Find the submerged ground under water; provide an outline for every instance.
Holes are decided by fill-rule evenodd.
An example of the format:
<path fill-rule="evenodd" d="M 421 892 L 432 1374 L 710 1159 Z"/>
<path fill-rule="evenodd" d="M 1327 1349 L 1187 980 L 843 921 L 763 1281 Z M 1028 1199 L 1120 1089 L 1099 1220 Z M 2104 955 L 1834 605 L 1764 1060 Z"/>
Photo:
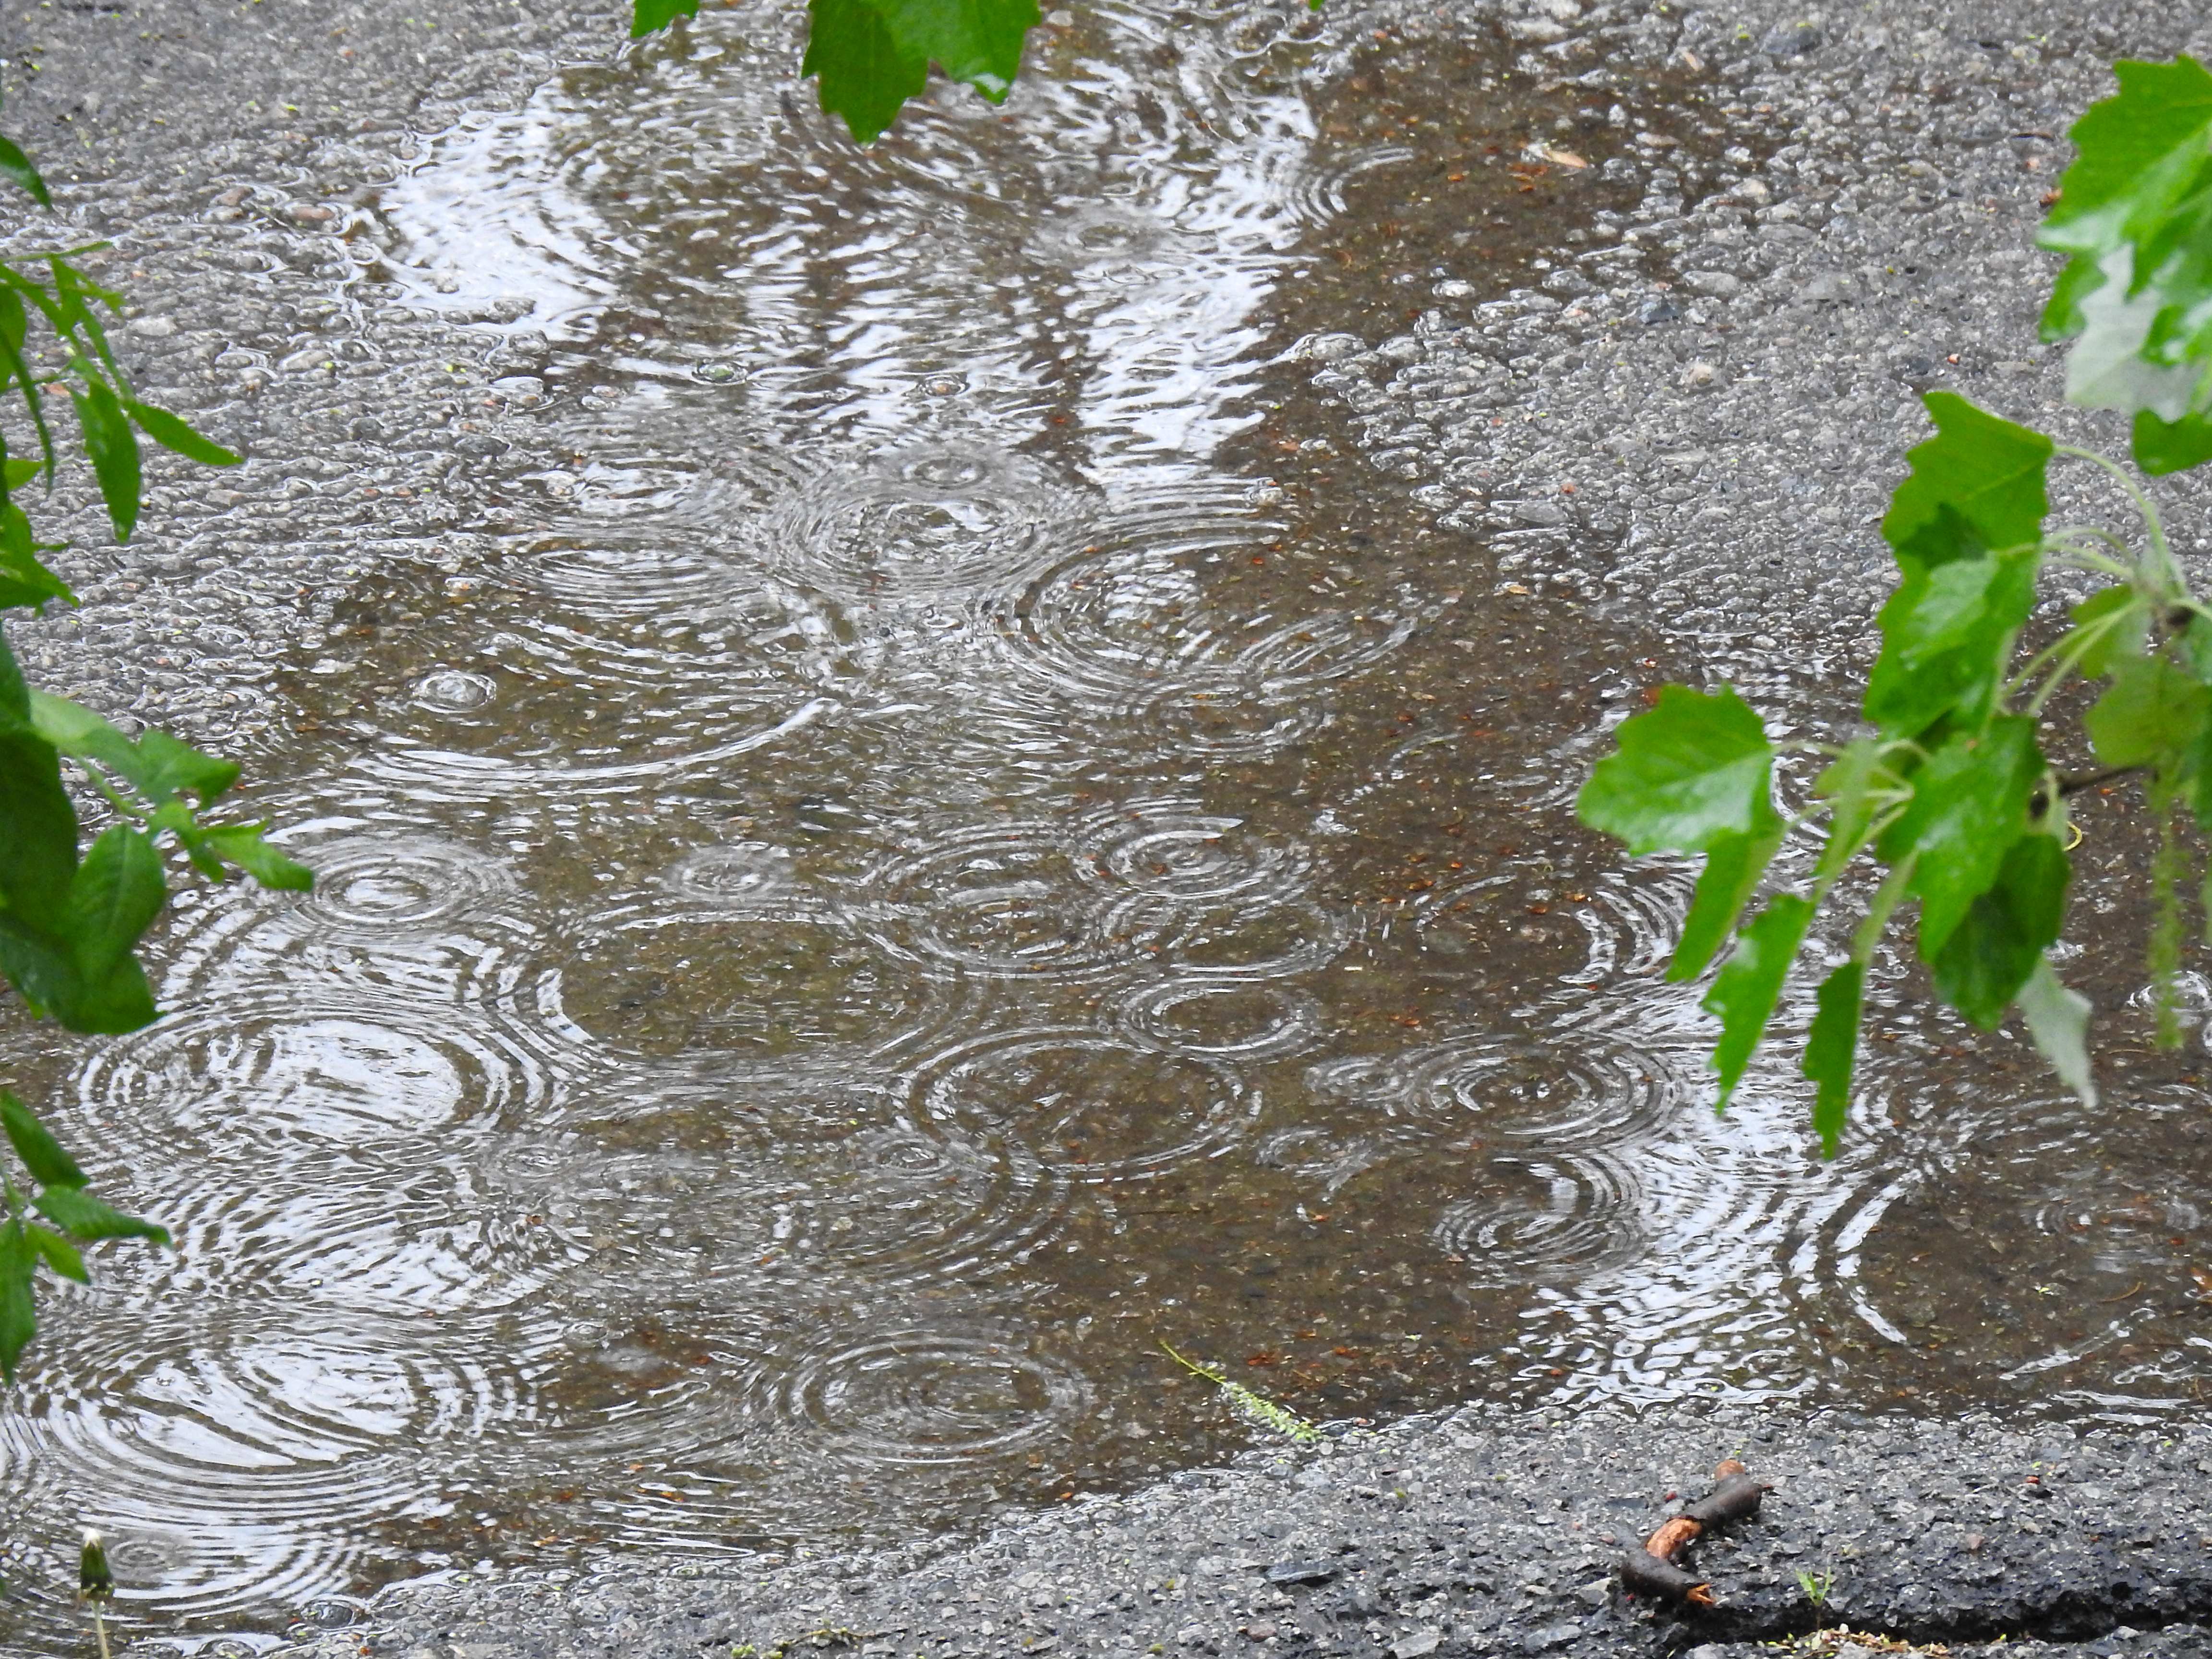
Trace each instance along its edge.
<path fill-rule="evenodd" d="M 1502 36 L 1342 55 L 1306 12 L 1107 6 L 1048 20 L 1010 117 L 949 95 L 860 154 L 792 89 L 789 17 L 738 8 L 439 137 L 411 174 L 362 205 L 356 307 L 452 307 L 505 326 L 504 405 L 539 410 L 546 462 L 490 506 L 507 551 L 483 571 L 372 575 L 322 653 L 286 668 L 295 737 L 256 758 L 259 798 L 320 878 L 303 900 L 232 889 L 183 900 L 157 951 L 167 1019 L 52 1067 L 64 1129 L 179 1249 L 106 1261 L 100 1295 L 58 1300 L 4 1436 L 21 1650 L 49 1643 L 79 1519 L 110 1528 L 128 1611 L 159 1631 L 246 1628 L 391 1576 L 484 1561 L 570 1565 L 613 1545 L 690 1553 L 970 1520 L 1211 1457 L 1247 1432 L 1158 1348 L 1206 1358 L 1309 1418 L 1380 1417 L 1454 1401 L 1982 1400 L 2141 1414 L 2191 1401 L 2209 1362 L 2188 1272 L 2209 1224 L 2190 1194 L 2203 1156 L 2193 1074 L 2163 1072 L 2108 1120 L 2061 1103 L 2035 1064 L 1869 1062 L 1868 1127 L 1824 1166 L 1781 1068 L 1725 1122 L 1711 1117 L 1696 996 L 1657 977 L 1690 890 L 1686 869 L 1634 866 L 1572 824 L 1570 801 L 1612 715 L 1683 661 L 1663 617 L 1624 619 L 1519 571 L 1577 535 L 1600 562 L 1620 525 L 1449 520 L 1313 387 L 1316 366 L 1450 308 L 1519 294 L 1524 316 L 1577 301 L 1560 271 L 1651 194 L 1692 192 L 1774 138 L 1680 63 L 1565 81 L 1522 71 Z M 1529 420 L 1504 377 L 1437 388 L 1463 421 Z"/>

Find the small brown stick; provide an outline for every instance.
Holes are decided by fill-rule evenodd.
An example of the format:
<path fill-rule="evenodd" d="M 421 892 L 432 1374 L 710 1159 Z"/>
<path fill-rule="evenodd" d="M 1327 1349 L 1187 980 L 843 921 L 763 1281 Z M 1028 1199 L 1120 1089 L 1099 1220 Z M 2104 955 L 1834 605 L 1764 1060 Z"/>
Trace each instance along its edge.
<path fill-rule="evenodd" d="M 1639 1550 L 1626 1553 L 1619 1567 L 1624 1589 L 1700 1608 L 1717 1605 L 1711 1584 L 1678 1565 L 1674 1559 L 1710 1528 L 1756 1515 L 1767 1487 L 1749 1476 L 1740 1462 L 1729 1458 L 1715 1468 L 1715 1489 L 1662 1524 Z"/>

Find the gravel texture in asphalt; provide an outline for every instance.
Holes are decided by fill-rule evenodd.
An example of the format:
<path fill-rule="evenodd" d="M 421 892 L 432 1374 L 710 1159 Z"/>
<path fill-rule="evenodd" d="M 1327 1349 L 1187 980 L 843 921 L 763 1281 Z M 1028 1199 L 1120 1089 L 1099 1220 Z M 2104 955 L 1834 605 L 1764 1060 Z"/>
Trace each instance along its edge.
<path fill-rule="evenodd" d="M 1062 1653 L 1643 1656 L 1691 1651 L 1699 1659 L 1747 1659 L 1823 1624 L 1977 1654 L 2179 1656 L 2212 1653 L 2212 1431 L 2008 1429 L 1984 1416 L 1951 1422 L 1721 1412 L 1502 1420 L 1472 1411 L 1297 1450 L 1253 1452 L 1231 1468 L 1187 1471 L 1148 1491 L 1080 1501 L 971 1541 L 844 1556 L 805 1552 L 743 1564 L 629 1565 L 570 1581 L 484 1575 L 388 1591 L 374 1624 L 306 1639 L 301 1659 L 460 1659 L 615 1653 L 634 1659 L 847 1649 L 875 1655 Z M 1693 1615 L 1658 1613 L 1625 1602 L 1612 1576 L 1620 1553 L 1711 1486 L 1711 1467 L 1733 1455 L 1773 1486 L 1760 1515 L 1693 1547 L 1723 1605 Z M 1799 1574 L 1826 1577 L 1832 1587 L 1816 1610 Z"/>
<path fill-rule="evenodd" d="M 1736 1659 L 1823 1619 L 1965 1650 L 2002 1634 L 2007 1654 L 2212 1654 L 2212 1435 L 2183 1419 L 2142 1429 L 1689 1413 L 1499 1421 L 1462 1413 L 1061 1507 L 992 1534 L 884 1553 L 622 1566 L 580 1578 L 477 1576 L 387 1591 L 368 1624 L 302 1638 L 324 1659 L 618 1652 L 630 1659 L 808 1646 L 875 1653 L 1692 1653 Z M 2028 246 L 2073 114 L 2108 88 L 2108 60 L 2212 44 L 2189 6 L 1888 3 L 1806 15 L 1771 0 L 1700 7 L 1558 1 L 1505 14 L 1525 50 L 1574 73 L 1612 51 L 1695 60 L 1783 142 L 1695 200 L 1659 158 L 1618 238 L 1509 299 L 1455 310 L 1448 295 L 1403 334 L 1316 345 L 1315 389 L 1360 416 L 1371 455 L 1443 517 L 1497 532 L 1499 601 L 1623 610 L 1662 623 L 1768 702 L 1824 718 L 1868 660 L 1888 562 L 1869 529 L 1923 424 L 1914 394 L 1942 384 L 2060 432 L 2116 441 L 2116 427 L 2063 409 L 2058 359 L 2033 337 L 2049 265 Z M 158 468 L 147 534 L 129 551 L 104 550 L 81 496 L 64 495 L 82 611 L 21 630 L 27 666 L 50 688 L 214 738 L 251 738 L 283 714 L 267 689 L 286 660 L 311 665 L 351 579 L 374 561 L 409 558 L 459 571 L 493 546 L 505 483 L 536 468 L 534 392 L 499 384 L 529 364 L 527 338 L 472 339 L 463 319 L 339 302 L 353 206 L 467 110 L 512 104 L 562 57 L 614 51 L 614 13 L 337 0 L 236 7 L 127 0 L 119 5 L 19 12 L 5 76 L 9 127 L 46 161 L 73 228 L 118 239 L 111 266 L 143 311 L 124 336 L 144 386 L 253 458 L 233 474 Z M 1762 1517 L 1701 1548 L 1724 1607 L 1691 1620 L 1626 1607 L 1608 1585 L 1613 1559 L 1733 1452 L 1777 1486 Z M 1390 13 L 1406 30 L 1453 24 L 1427 7 Z M 1833 1580 L 1817 1614 L 1798 1573 Z M 1830 629 L 1825 653 L 1777 649 Z"/>

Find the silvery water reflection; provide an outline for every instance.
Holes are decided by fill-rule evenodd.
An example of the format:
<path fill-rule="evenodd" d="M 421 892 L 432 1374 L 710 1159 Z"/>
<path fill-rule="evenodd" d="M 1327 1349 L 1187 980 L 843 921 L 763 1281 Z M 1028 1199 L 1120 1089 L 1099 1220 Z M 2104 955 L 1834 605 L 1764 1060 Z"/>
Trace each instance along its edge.
<path fill-rule="evenodd" d="M 504 483 L 505 556 L 475 581 L 398 574 L 341 672 L 297 687 L 311 735 L 260 772 L 301 781 L 262 801 L 322 878 L 306 900 L 228 890 L 179 907 L 161 946 L 167 1021 L 76 1057 L 64 1126 L 102 1182 L 178 1228 L 175 1255 L 107 1261 L 98 1293 L 59 1296 L 20 1411 L 0 1416 L 0 1493 L 21 1521 L 23 1580 L 56 1583 L 80 1517 L 114 1529 L 131 1607 L 211 1627 L 351 1584 L 441 1565 L 583 1559 L 612 1543 L 714 1551 L 800 1532 L 900 1530 L 1159 1472 L 1237 1431 L 1165 1381 L 1155 1338 L 1226 1361 L 1311 1416 L 1376 1413 L 1483 1392 L 1564 1400 L 1832 1393 L 1864 1402 L 1922 1373 L 1908 1272 L 1881 1266 L 1996 1116 L 2041 1097 L 2032 1073 L 1894 1107 L 1917 1141 L 1875 1124 L 1834 1166 L 1808 1159 L 1796 1081 L 1770 1056 L 1725 1123 L 1703 1113 L 1705 1025 L 1660 973 L 1690 894 L 1682 870 L 1623 867 L 1567 822 L 1573 771 L 1597 740 L 1578 691 L 1660 644 L 1623 626 L 1541 637 L 1484 612 L 1490 557 L 1350 458 L 1358 434 L 1299 398 L 1346 322 L 1397 328 L 1405 296 L 1367 246 L 1401 215 L 1486 294 L 1615 188 L 1598 171 L 1527 198 L 1500 169 L 1446 167 L 1567 118 L 1584 89 L 1515 77 L 1488 39 L 1419 46 L 1403 97 L 1343 100 L 1323 25 L 1291 4 L 1219 17 L 1113 4 L 1047 33 L 1007 116 L 947 94 L 864 156 L 786 93 L 790 16 L 740 6 L 452 134 L 380 205 L 390 279 L 416 304 L 487 319 L 544 374 L 545 465 Z M 2161 1225 L 2197 1237 L 2148 1140 L 2055 1198 L 2033 1172 L 2098 1133 L 2047 1110 L 1987 1168 L 1994 1197 L 2053 1262 L 2094 1231 L 2099 1274 L 2149 1274 Z M 1991 1334 L 1943 1381 L 1992 1393 L 2039 1357 L 2111 1352 L 2097 1388 L 2149 1407 L 2191 1386 L 2195 1351 L 2075 1327 L 2056 1314 L 2018 1340 Z M 1869 1089 L 1889 1101 L 1928 1056 L 1875 1051 Z"/>

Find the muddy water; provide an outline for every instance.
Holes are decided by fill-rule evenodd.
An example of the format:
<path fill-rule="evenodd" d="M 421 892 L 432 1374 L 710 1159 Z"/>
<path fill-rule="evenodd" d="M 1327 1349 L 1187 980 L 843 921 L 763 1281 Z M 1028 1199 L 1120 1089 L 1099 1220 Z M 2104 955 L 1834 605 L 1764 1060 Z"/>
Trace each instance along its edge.
<path fill-rule="evenodd" d="M 1780 1061 L 1727 1123 L 1710 1116 L 1693 995 L 1659 983 L 1689 876 L 1625 862 L 1572 826 L 1568 804 L 1611 707 L 1684 661 L 1671 646 L 1498 564 L 1561 550 L 1557 529 L 1484 538 L 1442 527 L 1310 383 L 1342 343 L 1539 283 L 1595 221 L 1643 193 L 1614 103 L 1673 139 L 1676 185 L 1731 142 L 1692 82 L 1542 82 L 1488 39 L 1338 59 L 1304 9 L 1219 16 L 1109 5 L 1047 31 L 1008 114 L 949 95 L 862 155 L 789 89 L 789 19 L 737 10 L 450 134 L 375 209 L 385 245 L 357 295 L 504 320 L 502 400 L 542 411 L 546 461 L 492 506 L 507 555 L 474 576 L 379 571 L 322 654 L 287 672 L 296 742 L 258 763 L 319 889 L 303 899 L 228 890 L 182 902 L 158 949 L 167 1020 L 65 1057 L 62 1117 L 104 1180 L 177 1230 L 173 1255 L 113 1255 L 95 1295 L 61 1298 L 4 1439 L 19 1646 L 50 1649 L 76 1523 L 110 1528 L 128 1611 L 156 1633 L 251 1628 L 393 1576 L 483 1563 L 574 1565 L 614 1545 L 702 1553 L 966 1521 L 1218 1456 L 1248 1433 L 1158 1351 L 1164 1340 L 1319 1419 L 1382 1415 L 1455 1399 L 1968 1398 L 2150 1413 L 2187 1399 L 2203 1361 L 2185 1265 L 2207 1224 L 2177 1172 L 2185 1085 L 2160 1081 L 2125 1135 L 2057 1105 L 2030 1063 L 1946 1083 L 1899 1005 L 1870 1068 L 1871 1127 L 1823 1167 Z M 1445 388 L 1474 420 L 1525 419 L 1502 384 Z"/>

